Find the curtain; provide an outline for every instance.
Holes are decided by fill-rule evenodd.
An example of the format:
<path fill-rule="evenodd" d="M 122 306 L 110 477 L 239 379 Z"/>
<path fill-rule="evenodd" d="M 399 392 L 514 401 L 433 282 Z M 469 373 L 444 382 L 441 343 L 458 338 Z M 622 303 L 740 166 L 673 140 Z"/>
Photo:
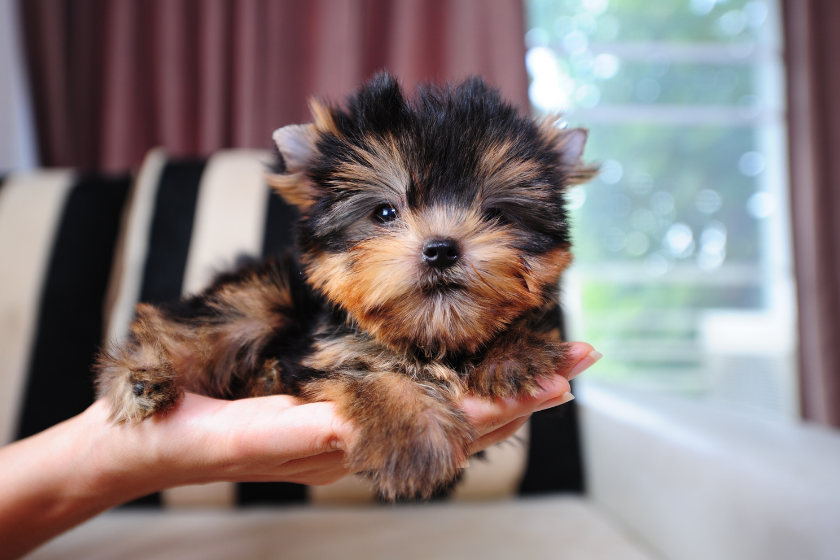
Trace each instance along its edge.
<path fill-rule="evenodd" d="M 41 161 L 46 166 L 70 166 L 99 171 L 118 171 L 137 166 L 148 149 L 161 145 L 174 157 L 204 156 L 222 147 L 270 147 L 270 132 L 285 124 L 310 121 L 306 98 L 312 95 L 338 101 L 381 68 L 390 69 L 409 87 L 418 82 L 454 80 L 479 73 L 522 107 L 527 109 L 527 79 L 524 63 L 524 18 L 521 0 L 26 0 L 21 3 L 28 66 L 32 86 Z"/>
<path fill-rule="evenodd" d="M 835 0 L 783 0 L 788 84 L 791 179 L 791 202 L 799 313 L 801 392 L 803 417 L 821 424 L 840 427 L 840 102 L 840 56 L 840 35 L 836 30 L 840 17 L 840 4 Z"/>
<path fill-rule="evenodd" d="M 23 55 L 22 40 L 18 26 L 18 7 L 14 0 L 0 0 L 0 176 L 10 170 L 31 169 L 37 165 L 33 126 L 29 94 L 23 66 Z"/>

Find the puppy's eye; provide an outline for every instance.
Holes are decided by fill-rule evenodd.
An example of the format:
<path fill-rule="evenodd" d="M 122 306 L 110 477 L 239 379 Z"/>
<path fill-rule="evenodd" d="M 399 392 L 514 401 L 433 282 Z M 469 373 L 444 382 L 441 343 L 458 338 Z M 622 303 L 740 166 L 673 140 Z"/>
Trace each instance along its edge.
<path fill-rule="evenodd" d="M 375 209 L 372 218 L 374 222 L 382 224 L 394 221 L 397 217 L 397 210 L 388 204 L 382 204 Z"/>

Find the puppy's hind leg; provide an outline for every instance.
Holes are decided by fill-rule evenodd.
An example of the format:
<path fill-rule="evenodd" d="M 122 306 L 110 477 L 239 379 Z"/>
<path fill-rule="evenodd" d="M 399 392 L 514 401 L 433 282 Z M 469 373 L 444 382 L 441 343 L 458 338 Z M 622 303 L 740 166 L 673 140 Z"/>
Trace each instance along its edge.
<path fill-rule="evenodd" d="M 112 410 L 111 419 L 114 423 L 139 422 L 161 411 L 166 411 L 176 404 L 183 393 L 177 383 L 176 371 L 173 367 L 171 341 L 156 335 L 158 314 L 152 306 L 142 305 L 138 307 L 139 317 L 132 327 L 132 338 L 123 344 L 114 344 L 100 352 L 96 365 L 98 397 L 107 399 Z"/>

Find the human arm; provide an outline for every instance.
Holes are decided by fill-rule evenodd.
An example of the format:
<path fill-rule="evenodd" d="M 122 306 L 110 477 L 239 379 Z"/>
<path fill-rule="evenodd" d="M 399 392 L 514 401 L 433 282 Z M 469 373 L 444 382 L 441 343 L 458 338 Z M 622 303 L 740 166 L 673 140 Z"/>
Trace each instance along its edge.
<path fill-rule="evenodd" d="M 352 439 L 352 427 L 337 418 L 330 403 L 299 405 L 296 398 L 281 396 L 235 401 L 222 401 L 188 393 L 175 411 L 134 424 L 112 425 L 109 420 L 110 411 L 104 400 L 97 401 L 83 413 L 38 434 L 0 449 L 0 559 L 16 558 L 54 536 L 110 508 L 149 493 L 176 486 L 224 480 L 281 480 L 311 484 L 326 484 L 349 474 L 342 466 L 343 446 Z"/>
<path fill-rule="evenodd" d="M 217 481 L 256 481 L 279 480 L 319 485 L 329 483 L 349 474 L 343 463 L 345 449 L 352 445 L 356 433 L 352 425 L 338 418 L 331 403 L 301 404 L 291 396 L 277 396 L 224 402 L 188 393 L 176 409 L 138 424 L 111 425 L 105 401 L 97 401 L 83 413 L 41 433 L 0 449 L 0 543 L 0 559 L 16 558 L 58 534 L 110 508 L 140 496 L 174 486 Z M 568 379 L 591 359 L 591 346 L 577 342 L 569 348 L 569 366 L 546 384 L 538 395 L 517 400 L 491 401 L 467 396 L 462 407 L 481 436 L 471 451 L 481 450 L 513 434 L 534 410 L 562 402 L 569 390 Z"/>

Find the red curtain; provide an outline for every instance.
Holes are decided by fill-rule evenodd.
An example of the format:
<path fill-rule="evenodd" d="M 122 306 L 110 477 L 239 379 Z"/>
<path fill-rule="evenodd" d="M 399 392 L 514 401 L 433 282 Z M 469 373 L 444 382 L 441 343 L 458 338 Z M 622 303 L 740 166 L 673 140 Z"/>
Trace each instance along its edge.
<path fill-rule="evenodd" d="M 148 149 L 162 144 L 173 156 L 203 156 L 223 147 L 269 147 L 271 131 L 282 125 L 310 120 L 305 100 L 311 95 L 338 100 L 383 67 L 393 72 L 408 86 L 423 80 L 444 81 L 479 73 L 522 107 L 527 107 L 527 79 L 524 64 L 524 18 L 521 0 L 24 0 L 21 7 L 42 164 L 48 166 L 68 166 L 101 171 L 115 171 L 137 166 Z"/>
<path fill-rule="evenodd" d="M 840 37 L 836 26 L 840 19 L 840 3 L 835 0 L 783 0 L 788 83 L 791 180 L 791 201 L 799 313 L 802 410 L 804 418 L 826 425 L 840 427 L 840 105 L 837 100 L 840 96 Z"/>

